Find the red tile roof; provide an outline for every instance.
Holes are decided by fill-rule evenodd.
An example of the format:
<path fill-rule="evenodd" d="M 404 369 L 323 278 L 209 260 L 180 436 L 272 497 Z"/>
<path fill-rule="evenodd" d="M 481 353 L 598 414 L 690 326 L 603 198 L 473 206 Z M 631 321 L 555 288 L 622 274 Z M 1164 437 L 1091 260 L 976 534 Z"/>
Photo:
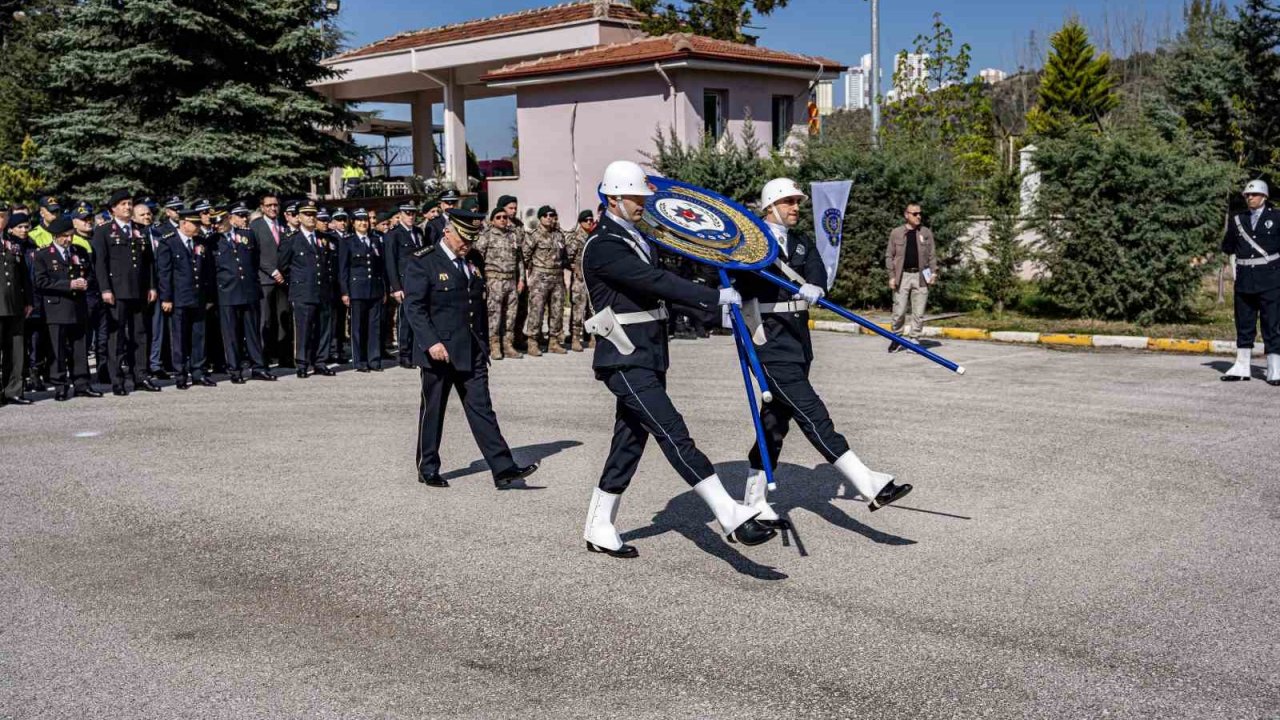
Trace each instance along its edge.
<path fill-rule="evenodd" d="M 450 25 L 403 32 L 336 56 L 333 60 L 343 60 L 383 53 L 435 46 L 453 42 L 531 30 L 596 19 L 632 24 L 638 23 L 645 17 L 628 4 L 587 0 L 523 11 Z"/>
<path fill-rule="evenodd" d="M 486 81 L 501 81 L 513 79 L 681 59 L 699 59 L 725 61 L 768 66 L 817 70 L 820 66 L 825 70 L 837 72 L 847 68 L 833 59 L 779 51 L 755 46 L 681 33 L 655 37 L 643 37 L 629 42 L 602 46 L 513 64 L 488 73 L 482 79 Z"/>

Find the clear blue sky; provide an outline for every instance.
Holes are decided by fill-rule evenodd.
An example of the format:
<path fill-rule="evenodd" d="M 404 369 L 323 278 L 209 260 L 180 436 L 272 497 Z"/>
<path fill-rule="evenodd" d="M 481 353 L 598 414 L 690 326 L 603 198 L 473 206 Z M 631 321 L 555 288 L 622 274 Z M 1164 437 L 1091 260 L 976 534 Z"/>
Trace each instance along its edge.
<path fill-rule="evenodd" d="M 1039 65 L 1027 51 L 1029 37 L 1034 30 L 1043 53 L 1048 37 L 1070 15 L 1078 15 L 1090 28 L 1096 45 L 1103 46 L 1109 33 L 1114 54 L 1123 55 L 1126 48 L 1121 28 L 1143 27 L 1148 49 L 1160 35 L 1178 32 L 1184 0 L 935 0 L 928 2 L 905 0 L 882 0 L 881 48 L 885 57 L 912 46 L 915 35 L 930 32 L 933 12 L 940 12 L 955 34 L 957 43 L 969 43 L 973 50 L 973 73 L 988 66 L 1014 72 L 1020 65 Z M 792 0 L 786 8 L 755 22 L 761 45 L 777 49 L 827 56 L 848 65 L 857 63 L 863 54 L 870 52 L 869 3 L 865 0 Z M 348 45 L 356 47 L 402 31 L 430 27 L 554 4 L 556 0 L 468 0 L 460 3 L 441 0 L 343 0 L 340 23 L 348 34 Z M 468 103 L 468 140 L 480 158 L 504 156 L 510 152 L 514 109 L 514 97 Z M 408 118 L 407 106 L 380 106 L 388 118 Z M 842 102 L 842 89 L 837 88 L 837 103 Z"/>

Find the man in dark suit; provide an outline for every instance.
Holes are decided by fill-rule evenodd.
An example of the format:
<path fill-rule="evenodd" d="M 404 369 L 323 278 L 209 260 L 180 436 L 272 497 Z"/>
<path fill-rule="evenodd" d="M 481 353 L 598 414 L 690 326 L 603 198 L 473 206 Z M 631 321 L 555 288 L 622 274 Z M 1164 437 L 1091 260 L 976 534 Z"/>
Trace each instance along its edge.
<path fill-rule="evenodd" d="M 216 283 L 218 299 L 218 313 L 229 375 L 233 384 L 245 383 L 244 370 L 249 366 L 252 378 L 267 381 L 277 379 L 269 371 L 263 352 L 260 322 L 260 300 L 263 290 L 257 277 L 260 265 L 258 244 L 254 234 L 246 228 L 250 211 L 242 202 L 230 208 L 227 230 L 219 233 L 215 248 Z"/>
<path fill-rule="evenodd" d="M 28 405 L 32 402 L 23 397 L 24 383 L 24 369 L 26 357 L 24 322 L 33 311 L 33 296 L 23 249 L 17 242 L 10 239 L 6 232 L 9 210 L 6 203 L 0 207 L 0 404 Z"/>
<path fill-rule="evenodd" d="M 482 228 L 483 214 L 455 210 L 450 215 L 440 243 L 420 248 L 406 258 L 404 286 L 406 316 L 413 327 L 412 360 L 420 369 L 422 387 L 417 458 L 419 481 L 431 487 L 448 487 L 448 483 L 439 474 L 440 465 L 439 448 L 450 390 L 456 389 L 463 404 L 473 436 L 491 470 L 497 489 L 504 489 L 537 470 L 537 463 L 518 467 L 502 434 L 491 404 L 488 380 L 488 328 L 484 280 L 468 258 L 473 240 Z"/>
<path fill-rule="evenodd" d="M 417 207 L 410 202 L 400 206 L 396 224 L 384 234 L 384 256 L 386 263 L 386 274 L 391 297 L 395 299 L 398 305 L 396 327 L 399 366 L 403 368 L 413 368 L 412 358 L 414 343 L 411 324 L 405 319 L 405 292 L 403 286 L 404 275 L 408 257 L 425 245 L 421 232 L 416 226 Z"/>
<path fill-rule="evenodd" d="M 261 196 L 259 208 L 262 215 L 251 223 L 250 228 L 258 249 L 259 263 L 257 275 L 261 290 L 260 313 L 262 325 L 263 353 L 267 363 L 278 362 L 285 368 L 292 363 L 292 319 L 287 286 L 275 279 L 273 274 L 277 266 L 278 250 L 287 235 L 286 229 L 279 219 L 281 206 L 279 198 L 271 193 Z"/>
<path fill-rule="evenodd" d="M 741 304 L 740 295 L 731 288 L 719 290 L 686 280 L 657 266 L 653 247 L 634 225 L 643 213 L 645 198 L 653 194 L 643 170 L 632 161 L 616 161 L 607 167 L 599 191 L 608 198 L 608 211 L 586 243 L 583 254 L 584 274 L 595 315 L 583 325 L 599 338 L 593 360 L 596 375 L 616 397 L 614 435 L 602 475 L 590 503 L 584 535 L 588 550 L 622 558 L 637 557 L 636 548 L 623 544 L 614 524 L 620 495 L 626 490 L 639 464 L 649 435 L 654 437 L 673 468 L 711 509 L 724 534 L 748 546 L 764 543 L 777 534 L 755 520 L 759 512 L 741 506 L 729 496 L 709 459 L 698 449 L 666 391 L 666 372 L 669 366 L 666 303 L 676 303 L 708 313 L 718 305 Z"/>
<path fill-rule="evenodd" d="M 109 366 L 114 395 L 127 395 L 123 365 L 129 359 L 136 389 L 159 393 L 160 389 L 148 376 L 149 356 L 149 340 L 148 305 L 155 302 L 157 297 L 154 258 L 149 242 L 132 223 L 132 196 L 128 191 L 120 190 L 112 194 L 108 203 L 111 220 L 95 228 L 92 237 L 94 272 L 100 288 L 102 300 L 109 308 Z"/>
<path fill-rule="evenodd" d="M 64 401 L 75 395 L 102 397 L 101 393 L 94 390 L 89 380 L 87 345 L 88 310 L 86 296 L 90 284 L 89 279 L 93 271 L 88 252 L 72 244 L 73 226 L 69 218 L 61 216 L 52 221 L 47 228 L 53 239 L 53 244 L 34 253 L 35 284 L 43 305 L 53 347 L 56 401 Z"/>
<path fill-rule="evenodd" d="M 167 380 L 169 376 L 165 369 L 165 360 L 163 355 L 166 348 L 170 348 L 167 318 L 158 302 L 153 304 L 149 314 L 150 331 L 149 358 L 149 376 L 154 380 Z M 135 201 L 132 214 L 133 225 L 139 230 L 151 248 L 153 256 L 157 253 L 162 237 L 176 233 L 178 227 L 167 220 L 152 224 L 153 212 L 148 205 Z M 180 198 L 170 198 L 170 204 L 175 204 L 179 211 L 182 206 Z"/>
<path fill-rule="evenodd" d="M 351 318 L 351 342 L 354 365 L 357 372 L 382 371 L 382 364 L 380 344 L 382 307 L 386 295 L 385 266 L 381 240 L 371 235 L 368 212 L 358 208 L 351 214 L 354 231 L 340 240 L 339 255 L 339 282 L 343 305 L 349 309 Z"/>
<path fill-rule="evenodd" d="M 325 240 L 317 234 L 316 221 L 317 207 L 308 201 L 299 208 L 298 216 L 300 220 L 299 230 L 288 237 L 281 243 L 273 276 L 279 281 L 288 283 L 289 297 L 293 307 L 295 342 L 294 355 L 298 378 L 308 378 L 312 371 L 322 375 L 331 376 L 335 374 L 318 356 L 322 305 L 331 299 L 331 277 L 327 272 Z"/>
<path fill-rule="evenodd" d="M 766 223 L 779 244 L 778 271 L 801 288 L 794 295 L 754 273 L 735 273 L 734 285 L 744 297 L 743 312 L 757 348 L 757 355 L 773 395 L 773 401 L 762 405 L 760 413 L 771 464 L 775 467 L 792 419 L 817 451 L 854 485 L 873 511 L 904 497 L 913 486 L 895 484 L 891 475 L 872 471 L 852 452 L 846 439 L 836 430 L 826 407 L 808 380 L 813 356 L 807 309 L 823 297 L 828 280 L 823 258 L 811 239 L 794 230 L 800 218 L 800 205 L 807 196 L 792 179 L 781 178 L 767 182 L 760 196 Z M 760 512 L 757 521 L 779 528 L 785 524 L 767 503 L 767 481 L 758 444 L 749 451 L 750 471 L 742 504 Z"/>
<path fill-rule="evenodd" d="M 461 197 L 455 189 L 449 189 L 444 191 L 438 199 L 435 215 L 426 224 L 424 228 L 425 243 L 434 244 L 439 241 L 448 222 L 447 216 L 448 212 L 458 207 Z"/>
<path fill-rule="evenodd" d="M 165 237 L 158 247 L 157 261 L 160 300 L 163 311 L 169 316 L 172 342 L 172 358 L 178 389 L 186 389 L 194 382 L 211 388 L 217 383 L 204 372 L 206 323 L 213 304 L 215 270 L 212 257 L 200 233 L 200 211 L 193 209 L 181 211 L 178 232 Z"/>

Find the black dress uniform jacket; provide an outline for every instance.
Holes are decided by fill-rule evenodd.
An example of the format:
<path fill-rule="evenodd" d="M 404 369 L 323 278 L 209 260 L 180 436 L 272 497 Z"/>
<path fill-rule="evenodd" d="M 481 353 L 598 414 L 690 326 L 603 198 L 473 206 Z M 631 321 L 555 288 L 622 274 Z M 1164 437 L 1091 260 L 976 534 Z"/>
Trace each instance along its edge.
<path fill-rule="evenodd" d="M 339 242 L 339 252 L 338 275 L 341 295 L 348 296 L 354 300 L 381 300 L 387 293 L 386 275 L 381 239 L 371 234 L 365 236 L 367 243 L 354 233 L 348 233 Z"/>
<path fill-rule="evenodd" d="M 215 248 L 216 284 L 219 305 L 244 305 L 257 304 L 261 297 L 259 277 L 259 244 L 254 234 L 237 228 L 232 229 L 219 235 Z M 274 254 L 274 242 L 268 231 L 268 238 Z"/>
<path fill-rule="evenodd" d="M 448 256 L 437 243 L 421 249 L 409 256 L 405 268 L 404 286 L 406 315 L 413 329 L 412 362 L 419 367 L 429 368 L 433 362 L 427 351 L 436 343 L 443 343 L 448 352 L 452 367 L 461 372 L 472 372 L 474 366 L 488 363 L 488 321 L 484 281 L 477 269 L 473 270 L 469 279 Z"/>
<path fill-rule="evenodd" d="M 415 227 L 406 229 L 403 224 L 397 223 L 384 236 L 384 244 L 387 282 L 391 292 L 398 292 L 404 290 L 403 283 L 410 256 L 418 250 L 425 246 L 421 232 Z"/>
<path fill-rule="evenodd" d="M 1269 206 L 1262 211 L 1256 226 L 1251 228 L 1251 217 L 1248 211 L 1235 216 L 1229 222 L 1222 246 L 1223 253 L 1233 254 L 1240 260 L 1248 260 L 1261 257 L 1253 247 L 1240 233 L 1242 227 L 1268 255 L 1280 254 L 1280 212 Z M 1259 293 L 1280 288 L 1280 259 L 1267 264 L 1255 266 L 1237 265 L 1235 291 L 1242 293 Z"/>
<path fill-rule="evenodd" d="M 192 249 L 187 249 L 180 234 L 175 233 L 162 238 L 158 246 L 157 259 L 157 269 L 159 280 L 159 294 L 161 302 L 172 302 L 178 308 L 202 308 L 213 301 L 215 296 L 214 283 L 215 270 L 211 253 L 207 250 L 202 238 L 190 238 Z"/>
<path fill-rule="evenodd" d="M 127 230 L 123 230 L 113 217 L 111 222 L 95 228 L 90 243 L 93 250 L 94 270 L 100 291 L 104 293 L 111 293 L 119 300 L 146 300 L 148 293 L 156 287 L 154 259 L 149 240 L 131 223 L 127 224 Z"/>
<path fill-rule="evenodd" d="M 82 248 L 71 244 L 67 249 L 67 262 L 62 259 L 55 244 L 34 252 L 34 269 L 36 289 L 41 298 L 47 323 L 63 325 L 84 325 L 88 318 L 86 292 L 82 290 L 72 290 L 70 284 L 72 280 L 82 278 L 88 280 L 93 272 L 89 254 Z"/>
<path fill-rule="evenodd" d="M 609 307 L 617 314 L 657 310 L 666 301 L 682 304 L 704 312 L 712 311 L 718 305 L 719 289 L 692 283 L 662 269 L 637 246 L 629 233 L 610 216 L 605 214 L 583 250 L 584 273 L 593 313 Z M 664 373 L 670 365 L 666 322 L 646 322 L 623 327 L 635 350 L 631 355 L 622 355 L 610 341 L 597 341 L 593 361 L 593 369 L 641 367 Z"/>
<path fill-rule="evenodd" d="M 34 304 L 28 281 L 28 271 L 22 247 L 16 242 L 3 237 L 0 232 L 0 317 L 24 317 L 25 307 Z"/>
<path fill-rule="evenodd" d="M 811 362 L 813 358 L 808 311 L 761 314 L 762 324 L 765 332 L 766 344 L 754 346 L 761 363 L 778 362 Z M 826 270 L 820 254 L 810 239 L 798 233 L 789 232 L 786 242 L 786 254 L 779 253 L 778 261 L 785 264 L 808 283 L 825 289 L 827 278 Z M 733 284 L 745 301 L 755 299 L 762 304 L 792 302 L 792 293 L 754 273 L 733 273 Z M 775 268 L 769 269 L 789 280 L 790 276 Z"/>
<path fill-rule="evenodd" d="M 304 232 L 298 230 L 281 243 L 277 259 L 279 272 L 286 278 L 289 286 L 289 298 L 291 302 L 298 303 L 320 304 L 331 301 L 334 280 L 328 256 L 327 241 L 320 233 L 313 233 L 315 243 L 309 242 Z"/>

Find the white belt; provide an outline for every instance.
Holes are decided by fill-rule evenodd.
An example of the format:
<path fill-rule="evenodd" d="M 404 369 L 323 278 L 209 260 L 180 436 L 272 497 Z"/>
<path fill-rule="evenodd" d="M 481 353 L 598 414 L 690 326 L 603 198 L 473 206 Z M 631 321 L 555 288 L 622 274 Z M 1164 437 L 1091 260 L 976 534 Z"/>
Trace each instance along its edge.
<path fill-rule="evenodd" d="M 1266 265 L 1280 259 L 1280 254 L 1271 254 L 1260 258 L 1244 259 L 1236 258 L 1236 266 L 1248 266 L 1250 267 Z"/>
<path fill-rule="evenodd" d="M 631 325 L 652 322 L 664 321 L 668 319 L 668 313 L 666 307 L 661 307 L 653 310 L 639 311 L 630 313 L 614 314 L 615 322 L 619 325 Z"/>
<path fill-rule="evenodd" d="M 803 300 L 793 300 L 795 301 L 776 303 L 759 303 L 759 312 L 767 314 L 775 314 L 791 312 L 800 312 L 807 311 L 809 306 L 807 302 Z"/>

